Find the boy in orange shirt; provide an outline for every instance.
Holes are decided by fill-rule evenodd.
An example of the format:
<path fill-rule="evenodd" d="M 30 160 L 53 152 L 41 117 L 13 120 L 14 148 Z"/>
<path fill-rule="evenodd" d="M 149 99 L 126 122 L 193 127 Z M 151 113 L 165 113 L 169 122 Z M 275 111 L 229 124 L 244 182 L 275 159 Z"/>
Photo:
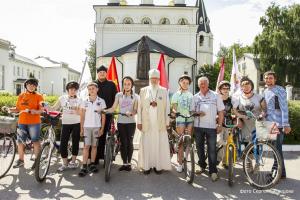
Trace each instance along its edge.
<path fill-rule="evenodd" d="M 34 152 L 36 157 L 40 150 L 40 144 L 39 137 L 40 139 L 41 122 L 40 115 L 43 111 L 41 104 L 43 102 L 43 98 L 41 94 L 37 93 L 36 91 L 38 84 L 38 80 L 33 78 L 34 79 L 27 79 L 24 84 L 26 91 L 20 94 L 17 101 L 16 105 L 16 109 L 11 110 L 15 112 L 20 112 L 18 123 L 18 132 L 17 136 L 18 146 L 19 159 L 15 163 L 14 168 L 18 168 L 24 165 L 24 151 L 25 147 L 23 143 L 30 136 L 31 141 L 33 142 Z M 35 166 L 35 162 L 32 168 L 33 170 Z"/>

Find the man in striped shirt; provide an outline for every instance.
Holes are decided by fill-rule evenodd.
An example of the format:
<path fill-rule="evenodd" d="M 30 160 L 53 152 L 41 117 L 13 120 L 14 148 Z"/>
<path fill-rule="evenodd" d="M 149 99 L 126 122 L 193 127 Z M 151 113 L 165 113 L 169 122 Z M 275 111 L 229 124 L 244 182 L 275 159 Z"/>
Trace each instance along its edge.
<path fill-rule="evenodd" d="M 208 150 L 209 173 L 213 181 L 215 181 L 218 179 L 217 170 L 217 155 L 216 151 L 217 133 L 220 133 L 222 129 L 222 124 L 224 116 L 223 112 L 225 108 L 223 101 L 219 95 L 215 92 L 208 89 L 209 81 L 207 77 L 200 77 L 198 80 L 198 85 L 200 90 L 199 93 L 195 94 L 193 98 L 190 110 L 192 113 L 196 113 L 200 115 L 199 117 L 195 117 L 194 122 L 194 130 L 197 148 L 197 152 L 199 159 L 200 173 L 204 172 L 207 165 L 205 161 L 205 152 L 204 148 L 205 140 L 206 139 Z M 218 115 L 218 121 L 216 124 L 216 118 Z"/>
<path fill-rule="evenodd" d="M 277 135 L 276 146 L 276 147 L 280 154 L 282 158 L 283 169 L 282 170 L 282 179 L 286 178 L 286 174 L 284 162 L 284 159 L 282 151 L 282 147 L 284 136 L 284 134 L 289 134 L 291 130 L 289 122 L 288 107 L 287 97 L 286 92 L 284 88 L 275 84 L 276 80 L 276 76 L 275 72 L 271 71 L 269 71 L 264 74 L 264 78 L 267 88 L 264 92 L 264 97 L 266 101 L 267 105 L 267 120 L 270 121 L 276 122 L 277 125 L 281 133 Z"/>

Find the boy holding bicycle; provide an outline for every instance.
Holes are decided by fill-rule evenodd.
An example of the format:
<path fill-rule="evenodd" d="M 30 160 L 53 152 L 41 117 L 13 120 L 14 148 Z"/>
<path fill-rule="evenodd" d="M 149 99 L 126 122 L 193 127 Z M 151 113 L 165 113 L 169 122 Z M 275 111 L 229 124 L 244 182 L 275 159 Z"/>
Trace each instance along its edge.
<path fill-rule="evenodd" d="M 79 174 L 80 177 L 84 177 L 89 171 L 95 173 L 99 172 L 95 164 L 96 154 L 97 150 L 98 138 L 103 135 L 105 120 L 105 116 L 102 112 L 106 107 L 105 101 L 101 98 L 97 96 L 98 88 L 98 84 L 92 82 L 87 85 L 89 95 L 86 100 L 84 100 L 81 106 L 81 110 L 80 119 L 81 130 L 80 135 L 84 137 L 83 160 L 83 164 Z M 88 170 L 88 163 L 87 165 L 89 152 L 90 147 L 92 147 L 91 154 L 91 162 Z"/>
<path fill-rule="evenodd" d="M 33 144 L 35 156 L 37 156 L 40 150 L 40 138 L 41 122 L 40 115 L 43 111 L 41 104 L 43 101 L 42 95 L 36 92 L 38 85 L 38 80 L 33 78 L 26 80 L 24 84 L 26 91 L 20 94 L 17 101 L 16 105 L 16 109 L 11 109 L 12 112 L 20 112 L 18 123 L 17 139 L 18 143 L 18 150 L 19 158 L 16 162 L 13 168 L 18 168 L 24 166 L 24 152 L 25 148 L 24 143 L 29 137 Z M 35 162 L 31 168 L 34 169 L 35 167 Z"/>

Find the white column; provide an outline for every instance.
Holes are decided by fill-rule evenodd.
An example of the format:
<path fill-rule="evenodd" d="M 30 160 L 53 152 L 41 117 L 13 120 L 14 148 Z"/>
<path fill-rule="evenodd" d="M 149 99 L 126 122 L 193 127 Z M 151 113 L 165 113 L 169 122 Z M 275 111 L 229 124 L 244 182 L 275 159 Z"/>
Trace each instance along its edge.
<path fill-rule="evenodd" d="M 108 2 L 108 6 L 110 4 L 115 4 L 116 5 L 120 3 L 120 0 L 109 0 Z"/>
<path fill-rule="evenodd" d="M 286 86 L 287 100 L 292 100 L 292 94 L 293 86 L 292 85 L 288 85 Z"/>
<path fill-rule="evenodd" d="M 153 0 L 141 0 L 141 5 L 147 4 L 152 5 L 153 5 Z"/>
<path fill-rule="evenodd" d="M 185 4 L 185 0 L 175 0 L 174 2 L 175 6 L 177 4 Z"/>

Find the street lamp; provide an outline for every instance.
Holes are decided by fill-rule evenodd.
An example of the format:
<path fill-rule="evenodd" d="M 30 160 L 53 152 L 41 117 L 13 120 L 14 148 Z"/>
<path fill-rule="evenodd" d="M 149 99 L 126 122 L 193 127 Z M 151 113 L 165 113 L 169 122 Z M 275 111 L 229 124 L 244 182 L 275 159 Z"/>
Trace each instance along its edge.
<path fill-rule="evenodd" d="M 53 87 L 54 81 L 51 81 L 51 94 L 53 97 Z"/>

